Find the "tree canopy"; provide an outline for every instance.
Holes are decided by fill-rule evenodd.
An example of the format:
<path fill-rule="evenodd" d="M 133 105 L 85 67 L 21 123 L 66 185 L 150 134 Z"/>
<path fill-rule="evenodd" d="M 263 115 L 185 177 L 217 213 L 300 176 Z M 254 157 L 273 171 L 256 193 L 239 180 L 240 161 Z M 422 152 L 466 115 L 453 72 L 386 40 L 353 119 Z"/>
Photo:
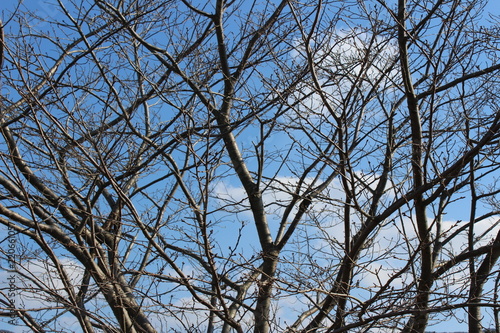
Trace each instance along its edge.
<path fill-rule="evenodd" d="M 0 223 L 4 228 L 1 249 L 3 287 L 0 297 L 3 322 L 36 332 L 133 333 L 174 332 L 425 332 L 426 327 L 444 321 L 465 321 L 472 333 L 494 326 L 499 331 L 500 169 L 500 20 L 484 10 L 487 0 L 408 0 L 274 1 L 60 0 L 50 3 L 27 1 L 3 15 L 1 48 L 0 177 Z"/>

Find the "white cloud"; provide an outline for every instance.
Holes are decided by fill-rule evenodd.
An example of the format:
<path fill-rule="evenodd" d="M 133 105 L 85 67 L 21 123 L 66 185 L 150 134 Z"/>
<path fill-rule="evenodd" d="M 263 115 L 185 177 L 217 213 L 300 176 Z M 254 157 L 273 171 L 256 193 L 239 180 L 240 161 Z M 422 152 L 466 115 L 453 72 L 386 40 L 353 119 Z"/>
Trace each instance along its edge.
<path fill-rule="evenodd" d="M 0 280 L 3 284 L 10 277 L 14 277 L 16 286 L 15 297 L 10 301 L 14 301 L 15 306 L 29 311 L 43 309 L 50 316 L 49 309 L 58 307 L 57 302 L 55 302 L 54 294 L 58 294 L 63 299 L 68 299 L 68 294 L 64 287 L 63 282 L 54 265 L 47 259 L 40 258 L 27 260 L 17 265 L 17 269 L 20 273 L 0 271 Z M 73 260 L 65 258 L 61 258 L 60 262 L 68 277 L 68 279 L 73 286 L 77 286 L 81 281 L 83 270 L 80 264 Z M 58 327 L 68 332 L 79 332 L 79 325 L 74 316 L 69 314 L 60 316 L 57 320 Z M 18 326 L 14 332 L 22 332 L 26 328 L 21 325 L 21 321 L 17 319 Z"/>
<path fill-rule="evenodd" d="M 316 73 L 323 92 L 328 97 L 328 103 L 336 110 L 342 109 L 347 99 L 352 98 L 353 94 L 366 93 L 375 86 L 379 87 L 384 90 L 384 98 L 390 97 L 390 92 L 398 88 L 396 82 L 400 81 L 398 66 L 394 66 L 398 52 L 395 42 L 387 37 L 373 34 L 360 28 L 354 28 L 347 30 L 337 30 L 330 36 L 317 36 L 318 43 L 313 41 L 311 48 L 318 48 L 314 53 L 314 61 L 316 68 Z M 314 115 L 320 117 L 324 115 L 328 116 L 323 101 L 316 92 L 311 83 L 307 83 L 298 90 L 297 95 L 291 98 L 293 104 L 293 99 L 301 100 L 300 113 L 307 112 L 308 116 Z M 306 51 L 301 41 L 297 41 L 295 50 L 291 53 L 294 58 L 306 61 Z M 349 100 L 351 107 L 357 103 Z"/>
<path fill-rule="evenodd" d="M 441 241 L 445 240 L 450 236 L 454 235 L 452 239 L 445 245 L 445 249 L 456 255 L 466 250 L 468 246 L 469 227 L 463 228 L 469 222 L 465 221 L 444 221 L 441 223 L 442 235 Z M 494 239 L 500 230 L 500 216 L 492 216 L 476 223 L 473 228 L 474 230 L 474 239 L 477 243 L 473 246 L 476 248 L 486 245 L 494 240 Z M 455 236 L 454 234 L 458 232 Z"/>
<path fill-rule="evenodd" d="M 62 279 L 55 266 L 49 260 L 37 259 L 33 259 L 24 262 L 18 266 L 18 270 L 27 277 L 26 278 L 20 277 L 20 280 L 25 282 L 19 282 L 23 290 L 20 294 L 22 298 L 25 309 L 34 309 L 54 305 L 54 299 L 48 293 L 44 293 L 43 289 L 56 292 L 61 298 L 66 299 L 69 297 Z M 70 259 L 64 258 L 59 260 L 63 270 L 67 274 L 69 282 L 75 289 L 72 291 L 77 292 L 76 287 L 80 282 L 83 275 L 83 270 L 80 264 Z M 38 292 L 38 288 L 42 288 L 42 292 Z M 35 292 L 30 291 L 31 286 Z"/>

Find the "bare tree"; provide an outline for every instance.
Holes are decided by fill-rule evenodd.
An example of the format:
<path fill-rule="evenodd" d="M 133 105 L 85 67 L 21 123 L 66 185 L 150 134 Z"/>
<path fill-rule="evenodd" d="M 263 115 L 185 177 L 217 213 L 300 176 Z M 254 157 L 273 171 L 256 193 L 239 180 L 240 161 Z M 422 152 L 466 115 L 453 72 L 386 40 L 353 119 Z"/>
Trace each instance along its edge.
<path fill-rule="evenodd" d="M 275 2 L 213 1 L 58 1 L 49 18 L 27 5 L 14 12 L 4 27 L 0 160 L 0 223 L 10 230 L 2 242 L 3 272 L 15 275 L 16 293 L 3 288 L 0 298 L 2 313 L 14 315 L 18 324 L 35 332 L 63 331 L 94 332 L 344 332 L 387 331 L 424 332 L 427 326 L 452 317 L 467 320 L 472 333 L 498 322 L 498 260 L 500 253 L 498 185 L 500 126 L 498 95 L 499 26 L 495 17 L 486 17 L 483 0 L 395 1 L 287 1 Z M 10 255 L 6 246 L 15 234 L 16 256 Z"/>

